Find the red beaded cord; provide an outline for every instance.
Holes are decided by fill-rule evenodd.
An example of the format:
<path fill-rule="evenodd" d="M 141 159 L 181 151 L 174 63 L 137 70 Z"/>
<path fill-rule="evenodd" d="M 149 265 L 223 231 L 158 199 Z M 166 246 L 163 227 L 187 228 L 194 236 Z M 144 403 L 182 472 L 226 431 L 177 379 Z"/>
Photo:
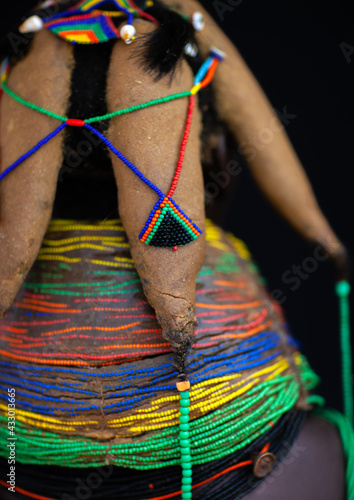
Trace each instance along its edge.
<path fill-rule="evenodd" d="M 170 189 L 167 195 L 168 198 L 172 197 L 177 185 L 181 171 L 183 163 L 185 152 L 186 147 L 189 135 L 191 124 L 193 111 L 195 104 L 195 100 L 194 95 L 190 95 L 189 100 L 189 104 L 185 128 L 180 150 L 179 158 L 174 176 L 172 182 Z"/>

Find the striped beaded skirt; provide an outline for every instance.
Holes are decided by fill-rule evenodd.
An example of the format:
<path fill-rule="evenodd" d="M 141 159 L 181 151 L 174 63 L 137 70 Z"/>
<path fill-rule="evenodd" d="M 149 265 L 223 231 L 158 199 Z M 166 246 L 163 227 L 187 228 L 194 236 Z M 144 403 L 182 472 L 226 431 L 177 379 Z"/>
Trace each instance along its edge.
<path fill-rule="evenodd" d="M 175 390 L 175 373 L 170 346 L 162 337 L 154 312 L 146 301 L 129 249 L 127 238 L 119 220 L 93 222 L 52 220 L 39 254 L 11 309 L 0 322 L 0 423 L 1 443 L 8 438 L 8 390 L 14 389 L 16 410 L 16 462 L 21 473 L 18 477 L 18 486 L 24 489 L 37 488 L 39 475 L 51 499 L 76 498 L 72 496 L 62 497 L 62 481 L 52 479 L 62 471 L 68 482 L 73 470 L 73 492 L 76 486 L 77 471 L 108 467 L 116 471 L 106 482 L 113 496 L 100 487 L 90 498 L 119 499 L 178 498 L 180 486 L 180 461 L 178 439 L 179 397 Z M 309 392 L 319 382 L 288 331 L 280 308 L 269 296 L 244 244 L 208 221 L 206 258 L 197 279 L 197 324 L 193 348 L 188 358 L 190 390 L 190 428 L 193 481 L 212 486 L 215 473 L 244 460 L 245 455 L 266 449 L 274 452 L 278 461 L 285 452 L 281 442 L 291 443 L 300 428 L 312 397 Z M 257 485 L 261 476 L 252 475 L 252 464 L 248 462 L 238 479 L 237 493 L 230 493 L 232 499 L 239 498 Z M 1 447 L 2 464 L 8 459 L 8 449 Z M 203 500 L 218 497 L 204 489 Z M 127 482 L 136 484 L 133 496 Z M 164 470 L 170 470 L 169 480 L 164 479 Z M 229 498 L 225 489 L 223 500 Z"/>

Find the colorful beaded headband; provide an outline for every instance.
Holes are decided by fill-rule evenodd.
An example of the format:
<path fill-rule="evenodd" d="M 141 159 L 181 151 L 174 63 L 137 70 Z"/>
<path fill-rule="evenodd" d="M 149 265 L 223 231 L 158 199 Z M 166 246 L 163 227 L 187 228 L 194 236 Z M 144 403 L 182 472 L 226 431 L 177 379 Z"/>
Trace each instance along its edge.
<path fill-rule="evenodd" d="M 19 28 L 22 33 L 32 32 L 41 30 L 43 27 L 48 29 L 58 36 L 72 43 L 87 44 L 92 44 L 104 42 L 113 39 L 122 39 L 129 45 L 135 38 L 136 31 L 133 22 L 134 17 L 138 17 L 143 18 L 156 24 L 160 24 L 155 18 L 136 5 L 133 0 L 82 0 L 73 7 L 61 13 L 43 19 L 37 15 L 30 16 Z M 180 14 L 184 18 L 191 23 L 196 31 L 201 31 L 204 27 L 204 21 L 203 16 L 200 12 L 196 12 L 190 17 Z M 119 17 L 127 17 L 127 23 L 118 30 L 112 19 Z M 153 6 L 153 0 L 147 0 L 145 4 L 145 8 Z M 101 10 L 106 3 L 112 10 Z"/>

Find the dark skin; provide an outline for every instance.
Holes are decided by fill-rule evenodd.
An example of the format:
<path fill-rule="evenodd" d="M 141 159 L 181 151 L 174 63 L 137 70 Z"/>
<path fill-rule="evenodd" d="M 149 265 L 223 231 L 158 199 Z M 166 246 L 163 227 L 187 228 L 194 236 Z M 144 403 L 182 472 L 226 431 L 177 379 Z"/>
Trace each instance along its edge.
<path fill-rule="evenodd" d="M 345 250 L 319 208 L 305 173 L 267 99 L 237 51 L 205 11 L 206 29 L 197 36 L 202 52 L 206 56 L 211 42 L 225 52 L 228 58 L 219 66 L 213 82 L 218 112 L 238 141 L 248 143 L 261 128 L 272 126 L 279 128 L 273 140 L 249 162 L 255 180 L 282 215 L 311 243 L 321 242 L 340 270 L 340 277 L 347 277 Z M 119 192 L 119 211 L 129 238 L 132 255 L 143 284 L 146 297 L 155 310 L 165 336 L 175 348 L 187 345 L 194 333 L 195 317 L 195 280 L 204 258 L 204 236 L 176 252 L 166 249 L 147 247 L 139 242 L 138 235 L 156 199 L 155 194 L 144 185 L 117 158 L 111 157 Z M 0 183 L 0 317 L 8 310 L 37 255 L 51 216 L 58 173 L 62 160 L 62 133 Z M 168 189 L 174 173 L 187 107 L 187 99 L 112 120 L 108 135 L 112 142 L 155 183 L 164 191 Z M 302 434 L 306 451 L 292 464 L 259 496 L 257 490 L 244 498 L 252 500 L 258 498 L 317 499 L 342 499 L 344 466 L 339 438 L 333 429 L 315 419 L 306 424 Z M 73 63 L 71 46 L 45 31 L 38 33 L 28 56 L 13 68 L 8 85 L 26 99 L 62 115 L 68 107 L 70 77 Z M 168 76 L 157 83 L 129 58 L 129 47 L 117 41 L 108 75 L 107 102 L 109 111 L 171 93 L 189 89 L 192 82 L 192 74 L 185 62 L 179 66 L 172 81 Z M 4 94 L 1 101 L 1 171 L 58 125 L 57 121 L 26 109 Z M 181 179 L 174 198 L 199 227 L 204 228 L 204 200 L 199 148 L 200 116 L 197 110 L 194 118 Z M 170 5 L 190 13 L 203 10 L 195 0 L 187 0 L 180 6 L 169 0 Z M 136 24 L 138 35 L 155 28 L 149 23 L 139 20 Z M 334 486 L 332 498 L 327 496 L 329 488 L 323 478 Z M 296 485 L 301 488 L 309 482 L 305 493 L 296 489 Z M 320 447 L 326 442 L 326 454 Z M 331 457 L 337 457 L 335 468 Z"/>

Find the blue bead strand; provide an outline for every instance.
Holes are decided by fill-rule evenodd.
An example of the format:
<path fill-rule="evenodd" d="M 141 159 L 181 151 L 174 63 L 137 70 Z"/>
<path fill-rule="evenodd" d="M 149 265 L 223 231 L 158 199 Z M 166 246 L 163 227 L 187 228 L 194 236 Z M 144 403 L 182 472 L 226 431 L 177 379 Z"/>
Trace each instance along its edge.
<path fill-rule="evenodd" d="M 212 57 L 208 57 L 201 66 L 198 71 L 194 79 L 194 85 L 201 83 L 201 82 L 209 69 L 213 61 L 213 59 Z"/>
<path fill-rule="evenodd" d="M 2 172 L 0 175 L 0 181 L 19 165 L 31 156 L 37 151 L 45 144 L 53 138 L 62 130 L 68 125 L 64 122 L 59 125 L 56 129 L 43 139 L 40 141 L 32 148 L 26 153 L 19 158 Z"/>
<path fill-rule="evenodd" d="M 122 153 L 118 151 L 108 139 L 96 129 L 90 125 L 86 123 L 85 128 L 89 129 L 93 133 L 102 140 L 103 143 L 127 166 L 132 170 L 134 174 L 138 176 L 145 184 L 157 193 L 159 197 L 165 197 L 164 193 L 141 173 Z"/>

